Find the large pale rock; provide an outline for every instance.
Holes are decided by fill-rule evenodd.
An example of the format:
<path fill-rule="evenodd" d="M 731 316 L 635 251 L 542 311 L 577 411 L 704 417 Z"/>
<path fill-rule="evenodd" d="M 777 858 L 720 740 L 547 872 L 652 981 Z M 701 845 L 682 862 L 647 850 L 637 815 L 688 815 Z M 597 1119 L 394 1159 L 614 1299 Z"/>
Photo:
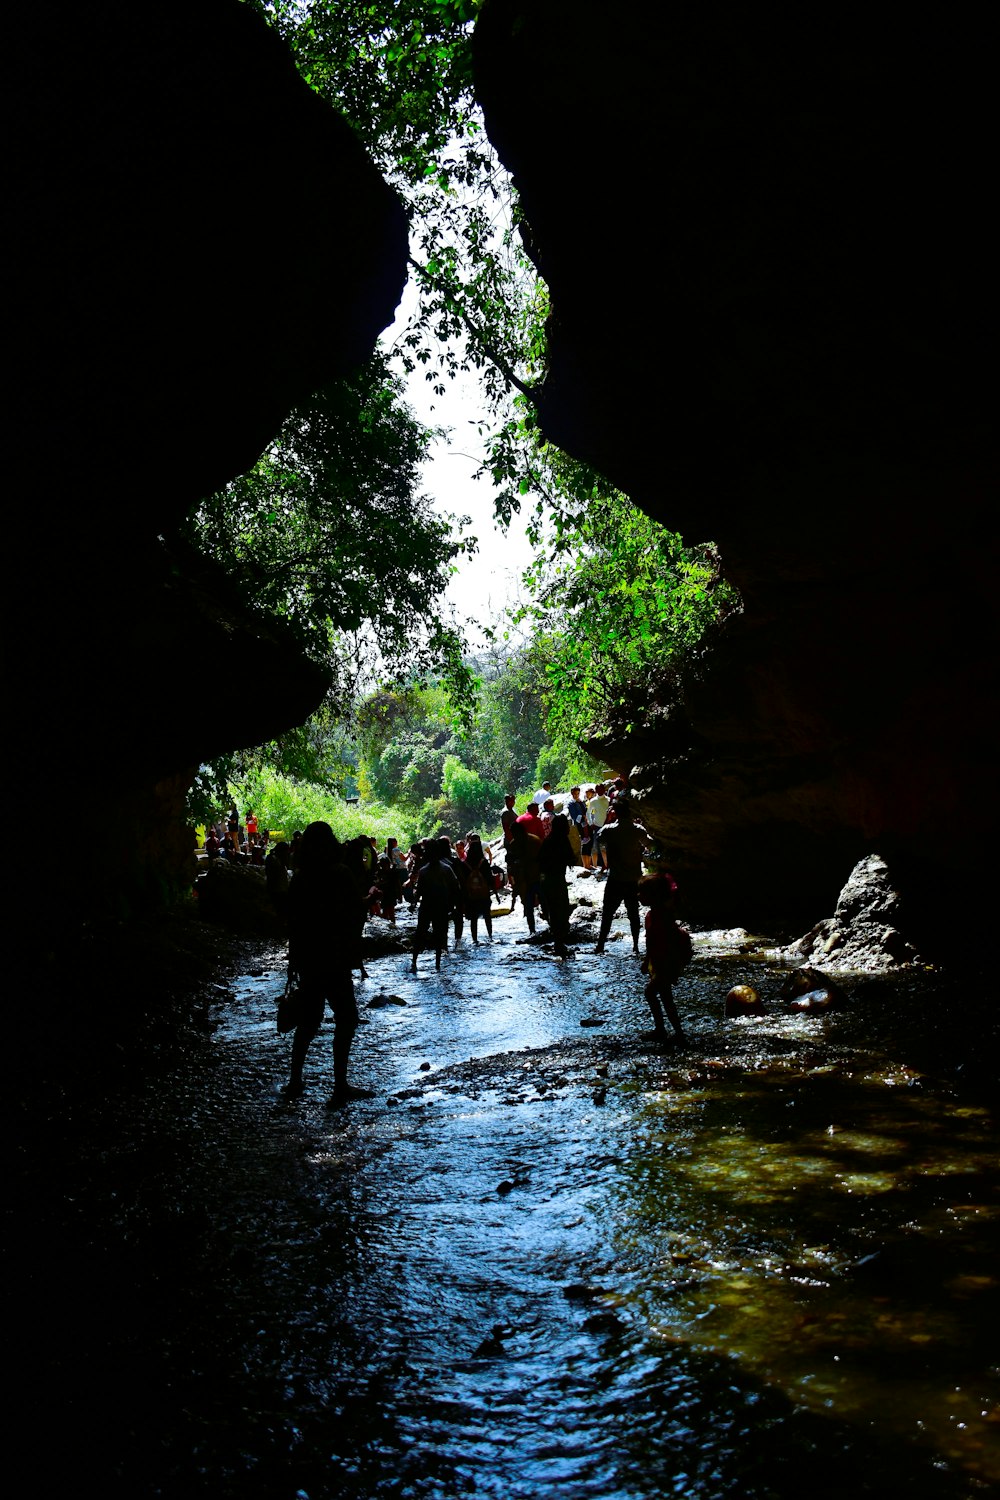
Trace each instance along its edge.
<path fill-rule="evenodd" d="M 840 893 L 833 916 L 821 920 L 786 950 L 788 958 L 849 969 L 882 970 L 917 961 L 919 955 L 907 935 L 913 919 L 908 915 L 906 903 L 895 888 L 887 864 L 875 854 L 858 862 Z"/>

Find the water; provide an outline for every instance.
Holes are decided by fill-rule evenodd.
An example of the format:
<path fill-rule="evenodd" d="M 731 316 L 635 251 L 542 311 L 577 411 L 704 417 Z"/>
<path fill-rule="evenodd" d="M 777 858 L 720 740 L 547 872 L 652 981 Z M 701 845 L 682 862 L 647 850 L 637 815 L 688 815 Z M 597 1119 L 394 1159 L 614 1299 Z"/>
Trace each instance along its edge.
<path fill-rule="evenodd" d="M 239 981 L 202 1055 L 178 1068 L 132 1120 L 134 1174 L 108 1211 L 117 1241 L 147 1247 L 153 1260 L 132 1353 L 146 1393 L 119 1430 L 117 1472 L 131 1493 L 310 1497 L 585 1497 L 858 1495 L 898 1486 L 923 1496 L 986 1495 L 1000 1482 L 997 1143 L 981 1070 L 969 1078 L 934 976 L 847 982 L 851 1005 L 841 1014 L 722 1020 L 722 999 L 731 984 L 751 980 L 772 1000 L 779 984 L 773 967 L 726 944 L 703 941 L 675 993 L 690 1041 L 660 1055 L 640 1035 L 650 1022 L 628 940 L 565 965 L 528 946 L 520 916 L 496 920 L 497 944 L 447 954 L 439 977 L 427 955 L 415 980 L 400 955 L 370 962 L 351 1076 L 377 1092 L 374 1100 L 329 1113 L 329 1032 L 310 1051 L 305 1100 L 281 1102 L 289 1043 L 274 1032 L 273 1004 L 284 979 L 277 967 Z"/>

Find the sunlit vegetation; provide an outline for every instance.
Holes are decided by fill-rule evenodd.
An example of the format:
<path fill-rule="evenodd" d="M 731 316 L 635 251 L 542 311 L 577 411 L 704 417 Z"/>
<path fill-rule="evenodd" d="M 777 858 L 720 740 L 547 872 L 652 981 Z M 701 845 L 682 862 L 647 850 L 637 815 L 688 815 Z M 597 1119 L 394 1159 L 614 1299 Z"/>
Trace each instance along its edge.
<path fill-rule="evenodd" d="M 378 166 L 404 199 L 411 219 L 411 270 L 419 296 L 412 320 L 392 352 L 380 351 L 359 375 L 320 392 L 293 414 L 254 469 L 202 504 L 188 536 L 245 582 L 248 602 L 286 619 L 310 654 L 327 664 L 333 686 L 310 726 L 204 769 L 191 808 L 200 815 L 268 768 L 301 785 L 390 807 L 407 827 L 454 832 L 494 821 L 504 793 L 596 780 L 606 768 L 587 754 L 586 741 L 607 730 L 625 730 L 671 701 L 681 675 L 737 603 L 710 545 L 692 548 L 637 510 L 597 474 L 547 444 L 537 426 L 535 389 L 545 377 L 548 293 L 520 245 L 517 198 L 484 133 L 473 96 L 470 44 L 475 0 L 402 0 L 391 8 L 351 0 L 249 0 L 283 36 L 306 83 L 348 117 Z M 421 371 L 438 392 L 459 370 L 477 374 L 481 396 L 480 434 L 487 454 L 479 478 L 490 487 L 500 523 L 525 509 L 536 559 L 525 576 L 523 601 L 494 627 L 495 652 L 470 659 L 442 601 L 448 578 L 474 540 L 459 541 L 453 518 L 437 516 L 419 490 L 419 468 L 430 438 L 405 405 L 401 376 Z"/>
<path fill-rule="evenodd" d="M 290 836 L 293 831 L 303 829 L 315 819 L 329 822 L 338 838 L 347 840 L 361 834 L 375 836 L 382 847 L 389 836 L 396 837 L 405 846 L 419 835 L 418 821 L 406 809 L 396 806 L 388 807 L 373 799 L 362 806 L 355 802 L 348 803 L 342 797 L 315 783 L 298 782 L 263 764 L 230 781 L 228 790 L 242 809 L 253 808 L 268 831 Z"/>
<path fill-rule="evenodd" d="M 580 741 L 608 726 L 627 730 L 672 697 L 678 679 L 698 649 L 739 605 L 737 592 L 722 578 L 717 550 L 710 544 L 692 548 L 596 480 L 571 510 L 565 507 L 538 519 L 538 558 L 529 571 L 530 601 L 521 611 L 534 629 L 530 653 L 539 673 L 549 733 L 564 742 Z"/>
<path fill-rule="evenodd" d="M 461 662 L 461 638 L 443 619 L 438 602 L 456 562 L 470 544 L 459 540 L 453 518 L 436 516 L 418 484 L 429 436 L 402 401 L 402 382 L 379 354 L 355 375 L 326 387 L 289 415 L 279 434 L 253 468 L 201 504 L 189 525 L 189 538 L 223 562 L 242 581 L 248 602 L 286 620 L 310 654 L 329 665 L 334 682 L 329 707 L 339 703 L 347 709 L 380 672 L 404 678 L 429 673 L 440 674 L 460 702 L 472 683 Z"/>

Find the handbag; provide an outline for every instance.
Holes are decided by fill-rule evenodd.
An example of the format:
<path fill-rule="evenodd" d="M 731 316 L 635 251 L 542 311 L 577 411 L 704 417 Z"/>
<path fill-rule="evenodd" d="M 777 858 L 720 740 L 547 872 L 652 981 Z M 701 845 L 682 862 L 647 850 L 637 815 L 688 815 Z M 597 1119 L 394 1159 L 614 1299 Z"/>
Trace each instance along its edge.
<path fill-rule="evenodd" d="M 277 1031 L 282 1035 L 294 1030 L 298 1025 L 301 1018 L 302 999 L 297 976 L 293 971 L 289 970 L 284 991 L 278 1000 L 277 1015 Z"/>

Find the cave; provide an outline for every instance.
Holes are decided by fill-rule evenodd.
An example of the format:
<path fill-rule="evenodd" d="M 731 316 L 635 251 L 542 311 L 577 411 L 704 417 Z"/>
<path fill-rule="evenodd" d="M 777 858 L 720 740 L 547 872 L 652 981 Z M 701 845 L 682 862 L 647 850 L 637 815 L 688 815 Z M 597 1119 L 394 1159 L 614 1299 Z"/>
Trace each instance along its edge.
<path fill-rule="evenodd" d="M 953 911 L 978 934 L 988 909 L 995 812 L 987 766 L 993 723 L 993 444 L 988 337 L 987 49 L 957 21 L 936 15 L 686 8 L 484 0 L 475 35 L 475 74 L 487 128 L 522 197 L 525 246 L 551 288 L 550 363 L 540 402 L 545 435 L 605 474 L 647 512 L 690 540 L 713 539 L 744 606 L 670 699 L 637 723 L 604 725 L 599 752 L 631 777 L 648 825 L 672 852 L 694 914 L 731 924 L 777 919 L 794 932 L 830 914 L 853 865 L 867 855 L 886 860 L 926 955 L 959 963 Z M 234 0 L 201 0 L 194 13 L 106 1 L 11 16 L 17 160 L 10 184 L 7 474 L 17 547 L 8 581 L 8 681 L 31 811 L 11 900 L 20 998 L 13 1024 L 19 1154 L 44 1185 L 49 1167 L 29 1131 L 75 1124 L 68 1092 L 92 1087 L 64 1039 L 59 1087 L 40 1089 L 32 1065 L 73 1005 L 102 1001 L 80 934 L 98 919 L 139 977 L 151 961 L 138 920 L 191 886 L 184 794 L 198 762 L 303 721 L 327 684 L 280 623 L 251 612 L 220 566 L 162 541 L 202 495 L 251 465 L 297 399 L 360 364 L 391 320 L 407 275 L 406 214 L 345 126 L 299 79 L 289 56 L 258 15 Z M 12 1291 L 61 1273 L 61 1244 L 36 1263 L 27 1232 Z M 54 1387 L 26 1379 L 22 1402 L 29 1441 Z M 78 962 L 71 980 L 53 931 L 71 928 Z M 249 680 L 258 687 L 234 732 L 232 696 Z M 116 1297 L 125 1273 L 112 1261 L 102 1271 Z M 84 1202 L 74 1223 L 90 1254 Z"/>
<path fill-rule="evenodd" d="M 986 907 L 985 855 L 994 822 L 986 768 L 993 717 L 991 462 L 985 147 L 988 89 L 980 50 L 959 32 L 943 47 L 928 13 L 899 28 L 887 17 L 756 16 L 732 5 L 702 16 L 639 3 L 615 26 L 595 3 L 574 8 L 488 0 L 475 30 L 477 85 L 489 133 L 521 194 L 525 245 L 551 288 L 550 361 L 540 400 L 544 434 L 611 477 L 639 506 L 692 541 L 714 538 L 744 610 L 672 700 L 633 725 L 606 725 L 600 752 L 632 777 L 650 827 L 673 853 L 695 909 L 729 922 L 781 915 L 793 923 L 828 914 L 853 863 L 872 851 L 888 861 L 926 934 L 943 906 Z M 32 778 L 50 804 L 78 808 L 98 783 L 129 864 L 113 901 L 125 912 L 157 902 L 186 879 L 183 791 L 193 766 L 232 744 L 227 696 L 245 680 L 262 687 L 240 733 L 256 743 L 305 717 L 325 684 L 276 623 L 253 617 L 213 564 L 165 549 L 159 539 L 198 497 L 250 464 L 296 397 L 362 360 L 392 315 L 406 275 L 406 218 L 344 125 L 300 83 L 280 43 L 247 8 L 212 0 L 191 23 L 161 7 L 140 20 L 123 4 L 15 20 L 19 83 L 12 100 L 25 146 L 13 180 L 8 486 L 25 564 L 12 570 L 10 692 L 30 743 Z M 46 857 L 24 884 L 57 888 L 60 874 Z"/>
<path fill-rule="evenodd" d="M 9 691 L 30 744 L 21 751 L 42 810 L 115 850 L 121 879 L 83 883 L 43 836 L 29 841 L 20 883 L 26 922 L 45 928 L 59 909 L 67 916 L 124 918 L 160 906 L 191 885 L 191 839 L 184 812 L 185 792 L 199 763 L 240 742 L 258 743 L 309 716 L 328 684 L 282 623 L 253 611 L 221 565 L 176 543 L 176 524 L 204 496 L 253 464 L 296 400 L 362 364 L 393 315 L 406 279 L 407 216 L 347 125 L 304 85 L 286 48 L 258 14 L 233 0 L 205 0 L 194 20 L 164 5 L 136 8 L 111 2 L 20 15 L 11 22 L 16 88 L 10 99 L 21 148 L 10 191 L 8 494 L 16 500 L 18 561 L 8 585 Z M 92 827 L 88 810 L 99 787 L 103 826 Z"/>

